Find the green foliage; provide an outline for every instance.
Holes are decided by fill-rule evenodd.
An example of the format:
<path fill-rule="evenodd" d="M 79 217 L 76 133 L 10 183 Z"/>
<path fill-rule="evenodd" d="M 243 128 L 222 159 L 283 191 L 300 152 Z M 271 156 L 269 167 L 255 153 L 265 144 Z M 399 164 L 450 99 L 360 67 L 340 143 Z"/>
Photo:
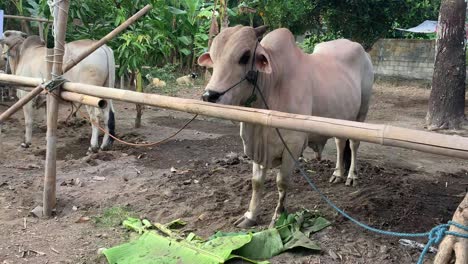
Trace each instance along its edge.
<path fill-rule="evenodd" d="M 306 50 L 310 50 L 319 39 L 329 40 L 333 36 L 341 36 L 359 42 L 366 48 L 370 48 L 377 39 L 384 37 L 414 37 L 414 35 L 404 35 L 394 29 L 398 27 L 412 27 L 428 19 L 437 19 L 440 0 L 378 0 L 370 1 L 348 0 L 298 0 L 294 1 L 274 0 L 244 0 L 241 5 L 257 9 L 257 16 L 262 17 L 264 23 L 272 28 L 287 27 L 296 35 L 309 31 L 320 36 L 309 40 Z M 431 38 L 426 35 L 418 35 L 417 38 Z"/>
<path fill-rule="evenodd" d="M 108 208 L 105 210 L 101 216 L 95 217 L 93 218 L 96 225 L 96 226 L 103 227 L 115 227 L 121 224 L 126 219 L 133 216 L 134 215 L 129 209 L 129 208 L 122 206 L 113 206 L 115 207 Z"/>
<path fill-rule="evenodd" d="M 291 0 L 287 1 L 283 0 L 268 0 L 264 1 L 256 0 L 246 0 L 241 2 L 240 6 L 246 6 L 257 9 L 257 13 L 263 20 L 264 24 L 268 25 L 272 28 L 276 28 L 285 27 L 291 30 L 295 34 L 302 34 L 307 31 L 319 27 L 319 19 L 321 7 L 320 1 L 314 0 Z"/>
<path fill-rule="evenodd" d="M 170 63 L 179 65 L 179 70 L 193 67 L 198 56 L 207 51 L 208 36 L 213 8 L 218 12 L 221 6 L 214 6 L 214 0 L 73 0 L 70 7 L 67 34 L 67 41 L 82 39 L 100 39 L 147 4 L 153 4 L 153 9 L 124 32 L 108 44 L 113 48 L 117 62 L 120 66 L 119 75 L 127 71 L 138 71 L 145 65 L 157 67 Z M 307 34 L 311 36 L 300 45 L 306 52 L 311 52 L 316 43 L 340 37 L 348 38 L 361 43 L 365 48 L 369 48 L 380 37 L 415 38 L 430 38 L 434 36 L 423 34 L 407 34 L 394 29 L 398 27 L 405 28 L 414 26 L 427 19 L 437 20 L 440 0 L 379 0 L 369 1 L 347 0 L 243 0 L 241 1 L 227 1 L 231 25 L 240 23 L 247 25 L 267 24 L 272 29 L 286 26 L 296 35 Z M 5 13 L 51 18 L 47 0 L 7 0 L 4 7 Z M 6 29 L 22 29 L 19 21 L 7 20 Z M 254 8 L 255 13 L 239 13 L 245 7 Z M 51 41 L 51 30 L 45 27 L 45 33 Z M 38 23 L 32 23 L 35 28 Z"/>
<path fill-rule="evenodd" d="M 310 35 L 309 37 L 305 38 L 303 42 L 299 44 L 299 46 L 304 52 L 308 53 L 312 53 L 316 45 L 322 42 L 324 42 L 334 40 L 339 38 L 342 36 L 331 34 L 321 34 L 319 35 Z"/>

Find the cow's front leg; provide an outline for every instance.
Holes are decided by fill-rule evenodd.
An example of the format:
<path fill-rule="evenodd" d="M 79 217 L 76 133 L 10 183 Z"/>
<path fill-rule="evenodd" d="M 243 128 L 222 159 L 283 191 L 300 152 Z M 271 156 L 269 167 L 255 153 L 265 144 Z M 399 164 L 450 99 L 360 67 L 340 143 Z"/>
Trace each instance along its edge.
<path fill-rule="evenodd" d="M 277 187 L 279 195 L 278 200 L 277 206 L 275 210 L 274 214 L 270 223 L 270 228 L 273 228 L 277 219 L 285 210 L 285 200 L 289 183 L 289 177 L 292 172 L 294 168 L 295 163 L 288 152 L 286 150 L 283 154 L 282 163 L 276 179 Z"/>
<path fill-rule="evenodd" d="M 112 139 L 109 135 L 115 136 L 115 120 L 114 113 L 112 105 L 112 103 L 109 99 L 109 106 L 105 109 L 103 114 L 105 126 L 108 132 L 109 133 L 105 133 L 103 139 L 101 147 L 102 150 L 108 150 L 111 148 L 113 141 L 113 137 Z"/>
<path fill-rule="evenodd" d="M 248 211 L 238 220 L 235 223 L 238 227 L 243 228 L 248 228 L 253 226 L 257 224 L 256 220 L 259 212 L 259 205 L 263 196 L 264 186 L 264 182 L 266 174 L 267 169 L 265 167 L 254 162 L 253 165 L 252 190 L 252 195 Z"/>
<path fill-rule="evenodd" d="M 357 159 L 357 152 L 361 141 L 351 140 L 350 139 L 351 157 L 351 164 L 349 170 L 348 176 L 346 181 L 346 185 L 349 186 L 356 186 L 357 184 L 357 171 L 356 167 Z"/>
<path fill-rule="evenodd" d="M 90 146 L 88 150 L 88 154 L 98 152 L 99 148 L 99 141 L 98 143 L 99 135 L 99 130 L 97 126 L 99 123 L 98 115 L 96 112 L 94 107 L 87 107 L 88 112 L 90 117 L 92 129 L 92 133 L 90 142 Z"/>
<path fill-rule="evenodd" d="M 21 143 L 21 147 L 25 148 L 29 148 L 30 144 L 31 146 L 32 138 L 33 123 L 34 117 L 34 109 L 33 102 L 29 101 L 23 108 L 24 117 L 25 121 L 25 134 L 24 141 L 25 142 Z"/>
<path fill-rule="evenodd" d="M 338 183 L 342 181 L 343 179 L 344 174 L 345 170 L 343 163 L 343 159 L 344 151 L 346 144 L 346 140 L 344 139 L 335 138 L 336 148 L 337 154 L 336 167 L 334 172 L 329 181 L 331 183 Z"/>

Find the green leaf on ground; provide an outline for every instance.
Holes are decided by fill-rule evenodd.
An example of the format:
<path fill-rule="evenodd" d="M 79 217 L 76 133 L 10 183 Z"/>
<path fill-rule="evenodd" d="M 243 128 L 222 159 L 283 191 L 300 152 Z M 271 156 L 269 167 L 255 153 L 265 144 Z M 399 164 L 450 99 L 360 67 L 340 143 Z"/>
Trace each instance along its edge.
<path fill-rule="evenodd" d="M 244 232 L 225 232 L 219 231 L 206 240 L 193 233 L 184 236 L 174 229 L 184 227 L 186 223 L 178 219 L 167 224 L 151 223 L 147 219 L 142 220 L 134 218 L 129 218 L 122 223 L 129 229 L 142 234 L 137 240 L 105 250 L 104 254 L 110 264 L 130 264 L 134 263 L 147 264 L 183 264 L 188 263 L 211 264 L 223 263 L 228 260 L 238 258 L 252 263 L 261 264 L 270 263 L 267 261 L 263 261 L 290 249 L 298 247 L 314 250 L 320 250 L 319 244 L 309 238 L 310 234 L 317 232 L 331 224 L 316 212 L 306 210 L 291 214 L 282 214 L 275 224 L 275 228 L 272 228 L 258 232 L 252 231 L 248 233 Z M 156 230 L 150 230 L 153 226 Z"/>
<path fill-rule="evenodd" d="M 264 259 L 268 259 L 282 252 L 283 250 L 283 243 L 281 239 L 280 235 L 277 229 L 273 228 L 262 231 L 253 234 L 252 241 L 234 252 L 236 254 L 247 258 L 259 260 Z"/>
<path fill-rule="evenodd" d="M 108 249 L 103 252 L 110 264 L 132 264 L 136 263 L 143 264 L 188 264 L 192 263 L 205 264 L 215 264 L 222 263 L 231 258 L 231 252 L 250 242 L 253 236 L 249 235 L 222 237 L 207 242 L 200 247 L 184 240 L 179 242 L 174 239 L 156 234 L 155 232 L 150 231 L 143 233 L 138 240 Z"/>

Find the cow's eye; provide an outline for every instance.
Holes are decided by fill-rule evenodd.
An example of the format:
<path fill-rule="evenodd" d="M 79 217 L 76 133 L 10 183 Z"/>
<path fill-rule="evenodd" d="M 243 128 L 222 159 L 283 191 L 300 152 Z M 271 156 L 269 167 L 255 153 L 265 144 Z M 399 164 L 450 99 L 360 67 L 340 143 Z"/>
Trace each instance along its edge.
<path fill-rule="evenodd" d="M 239 64 L 246 65 L 248 62 L 250 58 L 250 51 L 246 51 L 241 57 L 239 61 Z"/>

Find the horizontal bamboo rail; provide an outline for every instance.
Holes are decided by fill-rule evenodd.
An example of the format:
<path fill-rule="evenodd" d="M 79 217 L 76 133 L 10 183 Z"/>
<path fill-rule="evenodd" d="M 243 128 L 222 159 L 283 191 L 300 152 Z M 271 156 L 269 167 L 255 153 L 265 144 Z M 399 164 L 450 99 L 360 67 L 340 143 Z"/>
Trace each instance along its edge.
<path fill-rule="evenodd" d="M 103 109 L 107 106 L 107 101 L 104 99 L 92 96 L 80 94 L 78 93 L 62 91 L 60 95 L 61 98 L 66 101 L 74 102 L 90 106 L 97 107 Z M 18 84 L 14 82 L 16 78 L 21 76 L 19 76 L 8 74 L 1 74 L 3 78 L 0 83 L 4 83 L 14 85 Z M 30 86 L 28 87 L 23 87 L 20 89 L 27 90 L 32 90 L 33 86 L 37 86 L 37 79 L 31 78 L 31 80 L 23 83 L 22 85 Z M 39 93 L 46 94 L 46 90 L 43 90 Z M 7 109 L 4 113 L 0 114 L 2 115 L 9 110 Z"/>
<path fill-rule="evenodd" d="M 27 17 L 23 16 L 11 15 L 4 15 L 5 18 L 12 19 L 22 20 L 29 21 L 44 22 L 48 23 L 52 23 L 54 21 L 43 18 Z"/>
<path fill-rule="evenodd" d="M 63 68 L 63 73 L 65 73 L 78 64 L 82 60 L 92 53 L 101 46 L 109 41 L 127 28 L 132 24 L 138 19 L 147 13 L 152 7 L 151 5 L 147 5 L 119 26 L 113 30 L 101 39 L 90 47 L 89 46 L 88 50 L 82 53 L 74 59 L 67 63 Z M 24 96 L 14 104 L 8 109 L 0 115 L 0 124 L 10 117 L 12 115 L 23 107 L 27 103 L 38 95 L 44 90 L 41 84 L 38 84 L 34 89 Z"/>
<path fill-rule="evenodd" d="M 101 98 L 96 97 L 87 95 L 80 94 L 72 92 L 70 92 L 64 91 L 60 93 L 60 97 L 64 100 L 67 101 L 74 102 L 103 109 L 107 106 L 107 101 Z"/>
<path fill-rule="evenodd" d="M 63 86 L 64 90 L 98 97 L 164 108 L 232 120 L 279 128 L 319 134 L 332 137 L 348 138 L 378 144 L 416 150 L 424 152 L 460 158 L 468 160 L 468 138 L 441 134 L 386 125 L 373 124 L 326 118 L 280 112 L 276 111 L 216 104 L 190 99 L 186 99 L 152 94 L 140 93 L 131 91 L 70 82 L 66 82 Z M 8 80 L 19 85 L 32 86 L 38 85 L 42 80 L 38 79 L 0 74 L 0 81 Z"/>

